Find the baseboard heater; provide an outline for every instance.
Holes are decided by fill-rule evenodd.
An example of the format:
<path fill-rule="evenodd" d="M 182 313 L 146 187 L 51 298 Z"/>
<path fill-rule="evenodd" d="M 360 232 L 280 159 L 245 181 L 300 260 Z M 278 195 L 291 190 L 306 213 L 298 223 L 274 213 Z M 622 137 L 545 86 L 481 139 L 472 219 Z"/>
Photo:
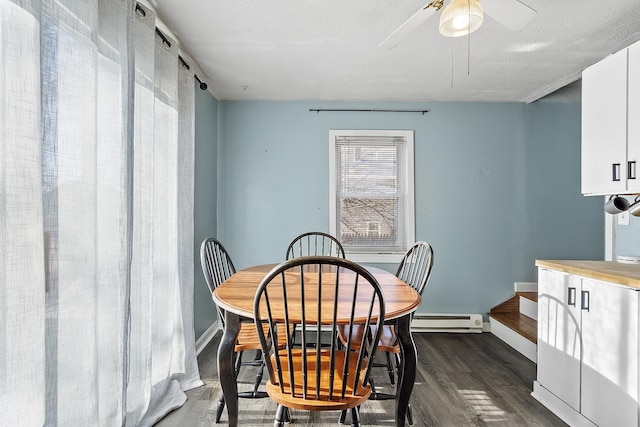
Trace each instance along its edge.
<path fill-rule="evenodd" d="M 413 332 L 446 332 L 469 333 L 481 333 L 483 329 L 483 317 L 479 314 L 424 314 L 416 313 L 413 318 L 411 327 Z"/>

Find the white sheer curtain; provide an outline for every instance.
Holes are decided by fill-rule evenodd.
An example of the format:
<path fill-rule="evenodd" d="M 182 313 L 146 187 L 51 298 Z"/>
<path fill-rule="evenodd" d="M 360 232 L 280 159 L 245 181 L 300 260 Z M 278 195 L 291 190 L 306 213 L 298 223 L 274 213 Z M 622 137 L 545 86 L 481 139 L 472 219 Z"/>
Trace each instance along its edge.
<path fill-rule="evenodd" d="M 187 399 L 183 391 L 201 384 L 195 358 L 193 326 L 193 180 L 194 75 L 180 66 L 176 43 L 156 36 L 154 14 L 130 0 L 0 0 L 0 426 L 82 426 L 151 425 Z"/>

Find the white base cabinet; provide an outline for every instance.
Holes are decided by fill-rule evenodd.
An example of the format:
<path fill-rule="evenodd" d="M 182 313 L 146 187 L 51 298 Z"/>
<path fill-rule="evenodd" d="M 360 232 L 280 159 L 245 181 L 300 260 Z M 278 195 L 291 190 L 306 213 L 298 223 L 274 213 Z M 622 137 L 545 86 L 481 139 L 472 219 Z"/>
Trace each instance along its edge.
<path fill-rule="evenodd" d="M 572 426 L 638 426 L 639 413 L 638 398 L 638 346 L 640 342 L 638 325 L 639 293 L 637 289 L 543 268 L 539 268 L 538 283 L 538 354 L 537 377 L 532 395 Z"/>
<path fill-rule="evenodd" d="M 540 269 L 538 280 L 538 350 L 537 381 L 563 401 L 578 411 L 580 407 L 580 387 L 582 348 L 580 336 L 580 308 L 576 307 L 581 289 L 581 279 L 571 275 Z"/>

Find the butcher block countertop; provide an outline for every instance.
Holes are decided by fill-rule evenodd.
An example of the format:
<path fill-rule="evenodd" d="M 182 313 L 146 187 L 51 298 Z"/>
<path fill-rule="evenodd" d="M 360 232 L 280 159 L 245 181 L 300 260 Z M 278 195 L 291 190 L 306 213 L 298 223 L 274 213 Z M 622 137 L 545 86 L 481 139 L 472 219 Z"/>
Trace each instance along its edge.
<path fill-rule="evenodd" d="M 640 290 L 640 264 L 629 264 L 610 261 L 594 261 L 572 260 L 536 260 L 535 266 L 542 267 L 551 270 L 577 275 L 597 280 L 609 282 L 636 288 Z"/>

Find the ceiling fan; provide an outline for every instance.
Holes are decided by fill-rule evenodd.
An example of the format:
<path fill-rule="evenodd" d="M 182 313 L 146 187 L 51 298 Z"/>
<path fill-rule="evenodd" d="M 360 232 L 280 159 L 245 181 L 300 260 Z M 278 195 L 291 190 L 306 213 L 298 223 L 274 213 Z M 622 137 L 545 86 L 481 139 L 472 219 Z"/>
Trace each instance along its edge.
<path fill-rule="evenodd" d="M 515 31 L 522 28 L 535 18 L 537 12 L 533 9 L 517 0 L 482 0 L 481 4 L 476 0 L 452 0 L 444 9 L 441 14 L 439 27 L 441 34 L 447 37 L 455 37 L 467 35 L 479 28 L 483 21 L 484 12 L 510 30 Z M 444 0 L 433 0 L 421 8 L 384 40 L 379 44 L 378 48 L 390 49 L 396 46 L 403 38 L 416 29 L 443 7 Z"/>

